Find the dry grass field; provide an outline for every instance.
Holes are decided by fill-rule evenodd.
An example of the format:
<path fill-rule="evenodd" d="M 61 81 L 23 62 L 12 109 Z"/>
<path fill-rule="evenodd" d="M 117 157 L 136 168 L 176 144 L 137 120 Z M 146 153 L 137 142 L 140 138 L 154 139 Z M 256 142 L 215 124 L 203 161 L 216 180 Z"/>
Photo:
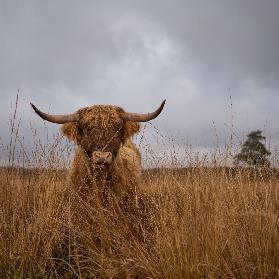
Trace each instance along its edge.
<path fill-rule="evenodd" d="M 42 146 L 41 142 L 34 140 L 33 150 L 27 152 L 19 139 L 15 114 L 11 119 L 11 141 L 7 148 L 10 167 L 0 168 L 0 278 L 279 278 L 279 180 L 277 171 L 273 170 L 233 169 L 218 167 L 199 166 L 179 169 L 174 168 L 145 170 L 137 197 L 105 205 L 93 194 L 84 199 L 74 193 L 69 185 L 67 171 L 60 170 L 57 166 L 64 168 L 64 157 L 68 158 L 69 148 L 59 149 L 59 136 L 46 146 Z M 30 169 L 30 165 L 37 166 Z"/>
<path fill-rule="evenodd" d="M 145 173 L 142 183 L 143 188 L 137 201 L 126 201 L 127 207 L 120 209 L 102 205 L 95 199 L 84 201 L 70 192 L 64 172 L 32 170 L 27 172 L 19 169 L 2 169 L 0 175 L 0 278 L 7 278 L 275 278 L 279 277 L 278 269 L 279 265 L 279 181 L 274 173 L 254 174 L 250 171 L 235 170 L 233 174 L 222 168 L 195 168 L 175 171 L 161 169 Z M 78 222 L 72 222 L 72 218 L 78 217 Z"/>

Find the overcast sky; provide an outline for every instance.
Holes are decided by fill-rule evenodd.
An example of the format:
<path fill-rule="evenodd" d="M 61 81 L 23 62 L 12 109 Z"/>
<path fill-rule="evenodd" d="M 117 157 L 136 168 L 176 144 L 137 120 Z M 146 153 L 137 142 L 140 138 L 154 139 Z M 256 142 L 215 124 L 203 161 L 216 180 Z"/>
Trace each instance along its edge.
<path fill-rule="evenodd" d="M 0 138 L 7 141 L 8 121 L 11 100 L 14 102 L 18 87 L 20 91 L 20 115 L 22 119 L 23 133 L 28 133 L 27 124 L 30 119 L 38 119 L 29 106 L 30 100 L 43 110 L 58 114 L 73 112 L 79 108 L 94 104 L 113 104 L 121 106 L 128 111 L 145 113 L 156 108 L 163 99 L 168 99 L 164 111 L 155 122 L 163 132 L 179 135 L 194 144 L 203 147 L 212 145 L 214 141 L 215 127 L 222 144 L 227 138 L 229 133 L 228 126 L 233 122 L 235 135 L 243 138 L 251 129 L 263 129 L 268 137 L 274 139 L 279 139 L 278 109 L 279 103 L 279 0 L 209 0 L 200 1 L 174 0 L 170 1 L 158 0 L 113 1 L 97 0 L 80 1 L 74 0 L 40 1 L 0 0 Z"/>

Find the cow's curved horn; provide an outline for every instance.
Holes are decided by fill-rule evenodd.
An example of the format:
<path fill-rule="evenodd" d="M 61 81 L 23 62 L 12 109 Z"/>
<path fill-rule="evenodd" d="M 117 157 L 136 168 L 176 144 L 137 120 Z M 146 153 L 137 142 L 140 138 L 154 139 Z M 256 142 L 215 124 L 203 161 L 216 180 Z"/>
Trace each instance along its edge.
<path fill-rule="evenodd" d="M 77 113 L 64 115 L 52 115 L 45 113 L 41 111 L 31 103 L 30 104 L 34 110 L 39 116 L 45 120 L 46 120 L 53 123 L 62 124 L 70 122 L 73 122 L 78 121 L 78 117 L 79 118 Z"/>
<path fill-rule="evenodd" d="M 161 104 L 159 108 L 153 112 L 145 114 L 132 113 L 126 112 L 123 115 L 122 119 L 127 121 L 140 122 L 144 122 L 149 121 L 157 117 L 161 112 L 162 111 L 166 101 L 165 99 Z"/>

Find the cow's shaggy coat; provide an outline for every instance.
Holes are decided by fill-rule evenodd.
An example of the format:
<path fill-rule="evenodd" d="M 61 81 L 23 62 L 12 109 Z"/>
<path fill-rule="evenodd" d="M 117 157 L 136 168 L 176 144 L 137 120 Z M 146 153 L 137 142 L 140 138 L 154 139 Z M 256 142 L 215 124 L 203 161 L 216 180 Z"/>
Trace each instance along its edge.
<path fill-rule="evenodd" d="M 71 180 L 72 184 L 79 192 L 88 194 L 88 191 L 103 191 L 105 187 L 110 189 L 114 195 L 121 196 L 124 194 L 133 192 L 139 180 L 141 173 L 141 160 L 139 151 L 131 139 L 133 135 L 139 131 L 139 125 L 137 122 L 123 121 L 121 117 L 123 109 L 113 106 L 92 106 L 78 111 L 79 117 L 78 123 L 67 123 L 62 126 L 62 132 L 71 140 L 75 140 L 78 146 L 71 171 Z M 111 164 L 105 168 L 100 169 L 91 162 L 92 153 L 96 150 L 108 151 L 113 154 L 113 160 Z"/>
<path fill-rule="evenodd" d="M 136 187 L 141 173 L 141 161 L 139 152 L 132 140 L 133 135 L 139 131 L 139 122 L 149 121 L 157 117 L 161 112 L 165 104 L 165 99 L 157 110 L 146 114 L 142 114 L 125 112 L 122 108 L 116 106 L 106 105 L 96 105 L 84 108 L 79 110 L 75 113 L 66 115 L 53 115 L 47 114 L 39 110 L 31 103 L 34 110 L 40 117 L 48 121 L 59 124 L 63 124 L 62 131 L 70 140 L 74 140 L 78 146 L 71 171 L 71 183 L 77 191 L 79 193 L 87 195 L 91 192 L 108 192 L 117 197 L 131 193 L 136 191 Z"/>

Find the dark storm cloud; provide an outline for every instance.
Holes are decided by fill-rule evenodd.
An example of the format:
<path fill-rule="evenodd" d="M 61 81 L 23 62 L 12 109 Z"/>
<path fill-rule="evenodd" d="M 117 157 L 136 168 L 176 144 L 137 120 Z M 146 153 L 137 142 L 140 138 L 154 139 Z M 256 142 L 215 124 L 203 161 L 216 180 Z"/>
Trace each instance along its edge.
<path fill-rule="evenodd" d="M 279 2 L 270 0 L 225 1 L 221 0 L 208 1 L 68 1 L 13 1 L 1 0 L 0 5 L 0 32 L 1 36 L 0 53 L 1 135 L 5 136 L 9 104 L 20 87 L 23 121 L 34 117 L 27 103 L 32 100 L 43 109 L 58 113 L 70 112 L 80 107 L 93 103 L 109 103 L 118 104 L 131 111 L 145 112 L 156 107 L 163 98 L 167 98 L 167 107 L 157 122 L 164 131 L 171 131 L 174 135 L 178 132 L 190 140 L 202 145 L 211 145 L 214 137 L 214 124 L 223 141 L 229 132 L 224 123 L 230 124 L 233 117 L 236 133 L 242 136 L 252 129 L 266 129 L 268 134 L 278 138 L 278 123 L 279 55 L 279 18 L 277 14 L 279 7 Z M 232 99 L 233 109 L 229 108 Z"/>
<path fill-rule="evenodd" d="M 219 74 L 224 73 L 226 80 L 230 77 L 225 75 L 230 72 L 232 80 L 236 77 L 243 77 L 243 74 L 248 77 L 251 75 L 257 78 L 277 78 L 279 72 L 278 68 L 279 60 L 278 54 L 279 36 L 277 36 L 277 31 L 279 27 L 278 13 L 279 5 L 279 1 L 262 1 L 258 0 L 232 1 L 214 0 L 216 1 L 164 1 L 159 5 L 148 7 L 147 1 L 145 7 L 149 17 L 159 22 L 168 35 L 178 41 L 184 48 L 185 52 L 189 51 L 192 57 L 194 55 L 196 63 L 202 64 L 207 74 Z"/>

